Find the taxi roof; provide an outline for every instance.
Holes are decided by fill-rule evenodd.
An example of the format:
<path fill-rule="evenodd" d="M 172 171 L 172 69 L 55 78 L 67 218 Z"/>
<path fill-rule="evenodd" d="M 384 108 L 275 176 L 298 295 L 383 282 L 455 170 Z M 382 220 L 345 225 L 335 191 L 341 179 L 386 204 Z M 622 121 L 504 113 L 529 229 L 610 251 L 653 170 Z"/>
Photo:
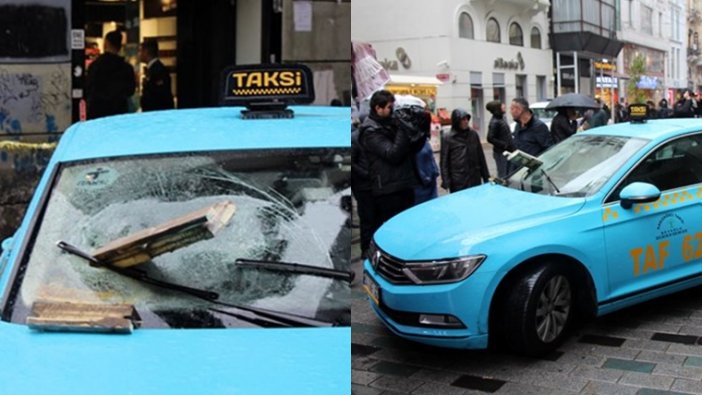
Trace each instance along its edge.
<path fill-rule="evenodd" d="M 644 123 L 638 123 L 624 122 L 597 128 L 586 131 L 582 134 L 589 135 L 610 135 L 641 138 L 652 140 L 664 140 L 671 137 L 688 132 L 702 131 L 702 119 L 688 118 L 673 118 L 669 119 L 651 119 Z"/>
<path fill-rule="evenodd" d="M 350 107 L 292 106 L 295 116 L 291 119 L 265 119 L 245 120 L 241 118 L 239 107 L 226 107 L 160 111 L 107 117 L 76 124 L 66 131 L 54 155 L 57 161 L 67 161 L 119 156 L 239 149 L 264 149 L 320 147 L 350 147 Z"/>

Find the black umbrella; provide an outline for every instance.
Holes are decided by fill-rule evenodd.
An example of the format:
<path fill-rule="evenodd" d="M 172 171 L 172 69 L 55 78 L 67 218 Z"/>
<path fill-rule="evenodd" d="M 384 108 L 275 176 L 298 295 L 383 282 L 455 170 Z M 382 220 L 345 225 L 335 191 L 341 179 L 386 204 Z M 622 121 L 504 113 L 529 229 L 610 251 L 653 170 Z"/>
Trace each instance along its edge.
<path fill-rule="evenodd" d="M 595 100 L 588 96 L 582 94 L 574 93 L 568 93 L 560 96 L 551 101 L 546 107 L 546 109 L 571 108 L 596 109 L 601 107 Z"/>

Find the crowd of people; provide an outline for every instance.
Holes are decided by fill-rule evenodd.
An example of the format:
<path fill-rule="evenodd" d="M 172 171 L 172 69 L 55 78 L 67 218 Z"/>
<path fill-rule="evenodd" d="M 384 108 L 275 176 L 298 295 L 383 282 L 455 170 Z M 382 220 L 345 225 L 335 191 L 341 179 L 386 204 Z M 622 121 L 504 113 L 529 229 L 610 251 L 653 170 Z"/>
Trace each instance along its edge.
<path fill-rule="evenodd" d="M 395 215 L 415 205 L 437 197 L 437 180 L 440 175 L 442 188 L 452 193 L 488 182 L 491 177 L 479 135 L 470 125 L 471 115 L 463 109 L 454 109 L 451 115 L 451 128 L 441 135 L 440 167 L 436 163 L 430 142 L 431 114 L 423 108 L 416 106 L 397 108 L 394 95 L 388 91 L 382 90 L 374 93 L 370 99 L 369 114 L 361 117 L 352 127 L 352 191 L 357 203 L 363 255 L 367 252 L 373 233 L 386 221 Z M 509 165 L 502 152 L 518 149 L 535 156 L 540 154 L 554 143 L 549 128 L 530 111 L 528 102 L 522 98 L 516 98 L 510 104 L 510 114 L 518 123 L 513 134 L 505 118 L 506 105 L 498 101 L 489 102 L 486 108 L 492 115 L 487 139 L 494 146 L 493 155 L 497 168 L 497 177 L 506 177 L 509 172 Z"/>

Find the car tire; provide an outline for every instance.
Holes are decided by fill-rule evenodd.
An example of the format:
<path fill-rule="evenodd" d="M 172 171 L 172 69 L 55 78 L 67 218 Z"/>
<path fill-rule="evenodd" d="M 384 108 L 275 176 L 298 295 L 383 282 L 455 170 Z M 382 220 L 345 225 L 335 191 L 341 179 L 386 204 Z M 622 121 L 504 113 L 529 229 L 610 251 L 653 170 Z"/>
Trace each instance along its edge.
<path fill-rule="evenodd" d="M 531 269 L 518 278 L 505 298 L 502 310 L 502 331 L 505 335 L 504 339 L 513 351 L 531 356 L 541 356 L 556 349 L 564 339 L 574 313 L 575 290 L 572 278 L 562 266 L 554 263 L 543 263 Z"/>

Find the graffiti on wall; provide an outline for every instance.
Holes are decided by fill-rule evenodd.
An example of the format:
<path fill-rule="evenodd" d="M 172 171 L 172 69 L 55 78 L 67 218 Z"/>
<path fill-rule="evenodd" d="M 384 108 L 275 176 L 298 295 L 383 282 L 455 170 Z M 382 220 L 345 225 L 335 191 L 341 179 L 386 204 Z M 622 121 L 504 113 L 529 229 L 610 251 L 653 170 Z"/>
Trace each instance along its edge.
<path fill-rule="evenodd" d="M 70 69 L 70 64 L 58 64 L 44 65 L 0 65 L 0 135 L 12 135 L 62 132 L 71 124 L 71 101 L 70 92 L 71 88 Z"/>
<path fill-rule="evenodd" d="M 0 64 L 0 141 L 24 141 L 49 142 L 58 141 L 60 134 L 71 124 L 71 91 L 70 64 L 44 64 L 16 65 Z M 11 150 L 4 146 L 0 147 L 0 170 L 11 170 L 11 174 L 40 174 L 46 165 L 50 156 L 51 150 L 35 147 L 30 144 L 23 144 Z"/>

